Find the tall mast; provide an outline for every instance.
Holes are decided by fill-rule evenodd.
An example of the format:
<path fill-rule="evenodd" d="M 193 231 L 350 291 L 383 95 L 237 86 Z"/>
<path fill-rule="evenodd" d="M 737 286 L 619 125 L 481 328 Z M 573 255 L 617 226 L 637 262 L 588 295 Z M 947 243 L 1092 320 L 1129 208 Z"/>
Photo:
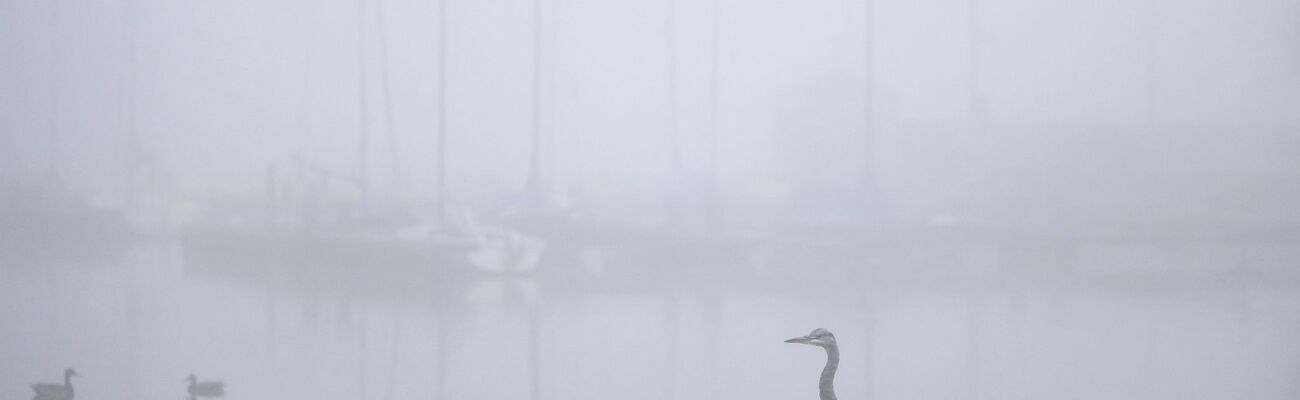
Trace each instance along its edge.
<path fill-rule="evenodd" d="M 440 225 L 445 222 L 445 214 L 447 197 L 446 192 L 446 78 L 447 14 L 447 0 L 439 0 L 438 42 L 438 102 L 436 183 L 437 189 L 436 199 L 437 215 L 437 223 Z"/>
<path fill-rule="evenodd" d="M 678 124 L 677 93 L 676 21 L 675 0 L 665 0 L 665 62 L 668 93 L 667 109 L 669 150 L 670 155 L 667 193 L 665 207 L 666 220 L 671 225 L 679 222 L 679 186 L 683 177 L 682 170 L 682 147 Z"/>
<path fill-rule="evenodd" d="M 1155 125 L 1157 112 L 1156 81 L 1157 77 L 1156 60 L 1157 51 L 1155 35 L 1157 31 L 1156 27 L 1157 19 L 1155 15 L 1156 0 L 1144 0 L 1143 5 L 1144 32 L 1143 37 L 1143 55 L 1145 60 L 1144 71 L 1145 111 L 1146 123 L 1150 126 Z"/>
<path fill-rule="evenodd" d="M 978 131 L 982 131 L 986 122 L 986 109 L 984 95 L 980 86 L 981 67 L 980 36 L 981 26 L 979 12 L 980 4 L 979 0 L 968 0 L 968 66 L 968 74 L 967 81 L 972 127 Z"/>
<path fill-rule="evenodd" d="M 875 182 L 874 148 L 876 131 L 875 94 L 874 46 L 873 23 L 874 12 L 872 0 L 865 0 L 864 25 L 864 86 L 865 90 L 864 101 L 864 113 L 866 120 L 864 136 L 865 165 L 863 165 L 863 175 L 864 183 L 869 187 L 874 186 Z"/>
<path fill-rule="evenodd" d="M 717 220 L 719 212 L 718 195 L 719 174 L 718 169 L 719 140 L 718 123 L 718 115 L 719 45 L 719 0 L 711 0 L 710 47 L 709 121 L 708 146 L 709 155 L 708 160 L 708 184 L 706 204 L 706 222 L 711 225 Z"/>
<path fill-rule="evenodd" d="M 137 4 L 136 0 L 125 0 L 124 29 L 124 61 L 122 81 L 119 96 L 119 108 L 122 140 L 121 149 L 124 159 L 124 166 L 126 170 L 126 181 L 124 186 L 126 205 L 130 210 L 136 207 L 137 177 L 141 173 L 142 153 L 140 140 L 136 122 L 137 112 L 136 74 L 138 59 L 138 39 Z"/>
<path fill-rule="evenodd" d="M 357 66 L 358 70 L 357 83 L 358 117 L 358 182 L 360 193 L 360 211 L 364 212 L 367 206 L 369 194 L 368 173 L 368 118 L 366 82 L 366 70 L 365 66 L 366 60 L 365 37 L 365 0 L 357 0 Z"/>
<path fill-rule="evenodd" d="M 665 18 L 665 27 L 666 37 L 665 41 L 666 67 L 668 90 L 668 108 L 671 172 L 675 180 L 682 167 L 681 146 L 678 128 L 677 93 L 676 59 L 675 10 L 674 0 L 665 0 L 666 7 Z"/>
<path fill-rule="evenodd" d="M 58 72 L 59 68 L 59 36 L 60 32 L 59 15 L 59 0 L 49 0 L 49 19 L 50 33 L 48 46 L 50 51 L 49 60 L 49 111 L 48 115 L 49 159 L 49 170 L 57 172 L 58 162 L 58 153 L 60 128 L 59 121 L 59 82 L 60 76 Z"/>
<path fill-rule="evenodd" d="M 389 160 L 391 177 L 393 188 L 393 193 L 401 195 L 405 188 L 399 157 L 397 132 L 390 86 L 390 75 L 388 45 L 388 35 L 385 14 L 385 0 L 376 0 L 376 27 L 379 44 L 379 69 L 385 122 L 389 144 Z"/>
<path fill-rule="evenodd" d="M 531 144 L 530 148 L 529 169 L 527 184 L 527 200 L 529 207 L 535 208 L 540 205 L 541 195 L 541 171 L 540 148 L 541 144 L 540 131 L 541 88 L 542 34 L 542 0 L 534 0 L 534 17 L 532 77 Z"/>

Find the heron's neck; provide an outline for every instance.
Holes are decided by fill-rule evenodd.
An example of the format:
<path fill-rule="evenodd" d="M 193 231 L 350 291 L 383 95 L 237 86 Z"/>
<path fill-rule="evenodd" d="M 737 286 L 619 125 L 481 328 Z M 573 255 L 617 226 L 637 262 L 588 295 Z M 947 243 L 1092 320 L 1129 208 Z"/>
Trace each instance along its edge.
<path fill-rule="evenodd" d="M 71 387 L 70 380 L 71 375 L 65 373 L 64 380 L 64 386 L 67 387 Z"/>
<path fill-rule="evenodd" d="M 832 344 L 825 347 L 827 354 L 827 362 L 822 372 L 819 385 L 820 397 L 821 400 L 837 400 L 836 396 L 833 389 L 833 382 L 834 376 L 838 367 L 839 359 L 838 345 Z"/>

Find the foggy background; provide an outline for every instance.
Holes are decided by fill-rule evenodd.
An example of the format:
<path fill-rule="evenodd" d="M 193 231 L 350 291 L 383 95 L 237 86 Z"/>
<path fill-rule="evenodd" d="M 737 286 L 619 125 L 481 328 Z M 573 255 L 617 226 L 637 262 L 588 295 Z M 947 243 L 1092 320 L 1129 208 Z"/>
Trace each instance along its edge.
<path fill-rule="evenodd" d="M 836 388 L 842 399 L 1295 399 L 1300 392 L 1300 2 L 1275 0 L 1101 1 L 945 0 L 308 1 L 4 0 L 0 13 L 0 398 L 26 398 L 34 382 L 55 382 L 69 366 L 80 399 L 137 400 L 183 398 L 186 374 L 226 382 L 229 399 L 813 399 L 825 354 L 817 349 L 780 343 L 821 326 L 835 332 L 843 352 Z"/>

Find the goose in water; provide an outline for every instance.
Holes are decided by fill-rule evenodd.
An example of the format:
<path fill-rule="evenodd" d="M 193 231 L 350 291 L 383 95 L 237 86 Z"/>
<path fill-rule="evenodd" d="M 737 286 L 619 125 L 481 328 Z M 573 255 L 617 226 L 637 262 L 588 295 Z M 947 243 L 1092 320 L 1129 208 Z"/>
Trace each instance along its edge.
<path fill-rule="evenodd" d="M 194 374 L 187 375 L 188 386 L 187 389 L 189 396 L 189 400 L 195 400 L 199 397 L 220 397 L 224 395 L 224 383 L 217 381 L 199 382 Z"/>
<path fill-rule="evenodd" d="M 819 385 L 819 395 L 821 400 L 837 400 L 833 388 L 833 382 L 835 373 L 838 367 L 839 359 L 839 352 L 836 340 L 832 333 L 822 328 L 817 328 L 806 336 L 789 339 L 784 342 L 789 343 L 807 344 L 822 347 L 827 352 L 827 362 L 821 374 Z"/>
<path fill-rule="evenodd" d="M 72 376 L 78 375 L 74 369 L 69 368 L 64 371 L 64 381 L 62 384 L 48 383 L 38 383 L 31 385 L 35 393 L 33 400 L 73 400 L 75 396 L 74 390 L 70 380 Z"/>

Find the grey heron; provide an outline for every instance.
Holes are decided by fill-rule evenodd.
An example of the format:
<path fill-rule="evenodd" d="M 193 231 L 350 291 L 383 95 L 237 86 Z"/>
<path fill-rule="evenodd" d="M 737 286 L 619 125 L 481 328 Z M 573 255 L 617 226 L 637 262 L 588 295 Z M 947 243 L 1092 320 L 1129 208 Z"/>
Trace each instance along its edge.
<path fill-rule="evenodd" d="M 820 378 L 819 385 L 819 395 L 821 400 L 837 400 L 833 387 L 833 382 L 835 373 L 838 367 L 839 359 L 839 353 L 837 343 L 833 334 L 827 330 L 822 328 L 817 328 L 807 335 L 786 340 L 785 343 L 794 343 L 811 345 L 821 347 L 827 352 L 827 361 Z"/>
<path fill-rule="evenodd" d="M 216 381 L 199 382 L 194 374 L 189 374 L 186 379 L 188 383 L 187 389 L 190 400 L 194 400 L 199 397 L 220 397 L 224 395 L 224 383 Z"/>
<path fill-rule="evenodd" d="M 64 373 L 64 380 L 63 384 L 49 383 L 38 383 L 31 385 L 35 393 L 33 400 L 73 400 L 75 396 L 75 392 L 70 380 L 72 376 L 76 376 L 77 372 L 71 368 L 67 368 Z"/>

